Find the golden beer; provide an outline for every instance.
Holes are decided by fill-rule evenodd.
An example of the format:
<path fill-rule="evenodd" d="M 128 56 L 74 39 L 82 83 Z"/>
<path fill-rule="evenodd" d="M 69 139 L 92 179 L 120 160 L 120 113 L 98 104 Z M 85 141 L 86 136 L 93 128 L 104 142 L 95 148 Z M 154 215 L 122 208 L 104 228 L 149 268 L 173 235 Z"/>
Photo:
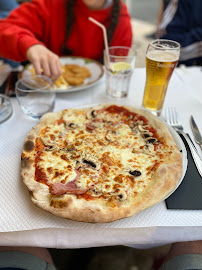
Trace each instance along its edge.
<path fill-rule="evenodd" d="M 147 51 L 146 62 L 146 82 L 143 100 L 143 107 L 148 110 L 158 115 L 159 115 L 163 106 L 164 101 L 169 81 L 173 72 L 173 71 L 177 64 L 180 55 L 176 51 L 162 50 Z"/>

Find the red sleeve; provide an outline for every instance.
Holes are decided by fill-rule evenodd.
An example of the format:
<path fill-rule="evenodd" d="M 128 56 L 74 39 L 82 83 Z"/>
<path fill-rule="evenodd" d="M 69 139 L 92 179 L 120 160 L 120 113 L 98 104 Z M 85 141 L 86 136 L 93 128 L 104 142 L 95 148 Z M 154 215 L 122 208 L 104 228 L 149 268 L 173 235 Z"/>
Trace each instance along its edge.
<path fill-rule="evenodd" d="M 48 13 L 47 0 L 33 0 L 32 2 L 28 3 L 21 4 L 17 9 L 12 12 L 8 18 L 0 20 L 0 54 L 2 57 L 12 59 L 16 61 L 22 61 L 26 60 L 26 52 L 29 47 L 35 44 L 42 44 L 40 42 L 43 38 L 43 30 L 46 26 L 47 19 L 49 15 Z"/>
<path fill-rule="evenodd" d="M 110 46 L 127 46 L 131 47 L 132 43 L 132 32 L 131 19 L 127 9 L 126 5 L 121 2 L 121 9 L 120 13 L 119 22 L 114 33 Z"/>

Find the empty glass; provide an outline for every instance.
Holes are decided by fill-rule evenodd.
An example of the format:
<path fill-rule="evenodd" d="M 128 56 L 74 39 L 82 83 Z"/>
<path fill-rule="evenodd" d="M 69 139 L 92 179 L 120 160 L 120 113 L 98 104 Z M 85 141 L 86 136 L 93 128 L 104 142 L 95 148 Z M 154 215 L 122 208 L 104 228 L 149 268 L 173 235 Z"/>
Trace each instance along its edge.
<path fill-rule="evenodd" d="M 44 114 L 53 110 L 55 102 L 55 91 L 54 93 L 51 89 L 52 82 L 51 79 L 45 76 L 41 75 L 34 75 L 36 76 L 29 75 L 31 76 L 26 76 L 21 79 L 17 81 L 15 86 L 16 96 L 21 107 L 24 113 L 29 116 L 38 119 Z"/>
<path fill-rule="evenodd" d="M 4 122 L 5 121 L 11 116 L 13 111 L 12 108 L 11 102 L 9 97 L 5 95 L 1 94 L 0 95 L 0 123 Z"/>

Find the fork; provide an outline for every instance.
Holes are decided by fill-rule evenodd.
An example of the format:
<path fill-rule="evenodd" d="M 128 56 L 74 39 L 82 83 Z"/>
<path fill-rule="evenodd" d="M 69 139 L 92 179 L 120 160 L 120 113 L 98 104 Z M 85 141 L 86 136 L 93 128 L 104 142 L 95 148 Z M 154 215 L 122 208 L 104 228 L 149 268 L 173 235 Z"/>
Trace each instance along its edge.
<path fill-rule="evenodd" d="M 175 107 L 170 107 L 165 109 L 165 114 L 166 122 L 175 129 L 178 133 L 182 135 L 187 142 L 189 146 L 193 159 L 200 175 L 202 178 L 202 160 L 199 155 L 197 151 L 189 137 L 183 130 L 183 127 L 179 120 L 178 115 L 176 111 Z"/>

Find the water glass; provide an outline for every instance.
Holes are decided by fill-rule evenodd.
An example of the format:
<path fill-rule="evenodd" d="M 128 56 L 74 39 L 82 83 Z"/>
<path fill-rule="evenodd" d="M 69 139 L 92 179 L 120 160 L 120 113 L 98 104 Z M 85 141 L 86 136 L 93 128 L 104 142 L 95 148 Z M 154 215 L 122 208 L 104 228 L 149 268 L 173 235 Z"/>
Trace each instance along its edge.
<path fill-rule="evenodd" d="M 146 57 L 146 81 L 143 100 L 142 107 L 147 110 L 156 116 L 159 116 L 161 113 L 165 98 L 169 82 L 173 72 L 178 62 L 180 53 L 180 44 L 174 41 L 170 40 L 160 40 L 155 40 L 150 43 L 147 50 Z"/>
<path fill-rule="evenodd" d="M 136 52 L 133 48 L 121 46 L 116 46 L 112 47 L 109 47 L 108 54 L 106 50 L 105 50 L 104 54 L 104 58 L 106 73 L 106 92 L 108 96 L 115 98 L 120 98 L 127 97 L 128 95 L 131 78 L 132 75 L 135 67 L 136 56 Z"/>
<path fill-rule="evenodd" d="M 0 94 L 0 124 L 7 120 L 12 114 L 13 111 L 10 99 L 9 97 L 3 94 Z"/>
<path fill-rule="evenodd" d="M 27 75 L 17 81 L 15 86 L 16 96 L 23 112 L 30 117 L 33 118 L 39 119 L 42 115 L 53 110 L 55 102 L 55 91 L 54 93 L 51 89 L 52 82 L 51 79 L 43 75 Z"/>

